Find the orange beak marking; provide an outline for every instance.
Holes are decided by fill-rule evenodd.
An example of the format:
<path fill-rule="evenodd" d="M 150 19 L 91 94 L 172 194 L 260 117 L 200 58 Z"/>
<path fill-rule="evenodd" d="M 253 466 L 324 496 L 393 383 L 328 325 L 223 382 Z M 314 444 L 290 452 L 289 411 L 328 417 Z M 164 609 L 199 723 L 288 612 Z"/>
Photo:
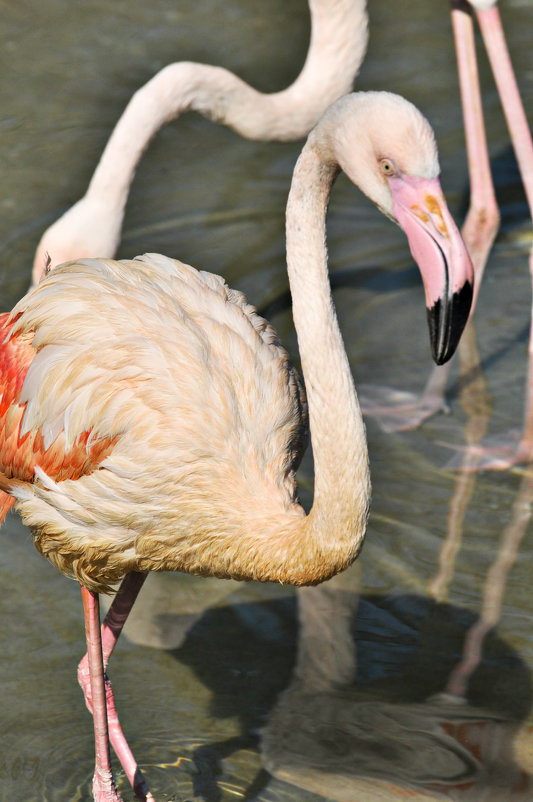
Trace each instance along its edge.
<path fill-rule="evenodd" d="M 429 219 L 428 215 L 424 212 L 418 204 L 414 204 L 410 206 L 410 207 L 416 217 L 417 217 L 425 223 L 429 223 Z"/>
<path fill-rule="evenodd" d="M 426 205 L 430 214 L 436 218 L 439 222 L 437 226 L 438 230 L 444 237 L 449 238 L 449 234 L 442 213 L 438 200 L 432 195 L 427 194 L 425 200 Z"/>

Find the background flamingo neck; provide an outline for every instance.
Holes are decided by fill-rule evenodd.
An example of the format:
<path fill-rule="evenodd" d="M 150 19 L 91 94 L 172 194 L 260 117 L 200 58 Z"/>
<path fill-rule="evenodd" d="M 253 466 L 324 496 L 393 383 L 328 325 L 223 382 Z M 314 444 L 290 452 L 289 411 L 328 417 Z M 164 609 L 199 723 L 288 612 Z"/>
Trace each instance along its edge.
<path fill-rule="evenodd" d="M 118 211 L 124 209 L 137 164 L 150 141 L 160 128 L 185 111 L 194 110 L 215 121 L 229 126 L 244 137 L 261 140 L 292 140 L 305 136 L 329 104 L 350 90 L 365 53 L 367 42 L 366 0 L 310 0 L 312 33 L 308 54 L 302 71 L 294 83 L 285 90 L 272 94 L 261 94 L 226 69 L 189 62 L 179 62 L 166 67 L 134 94 L 111 136 L 89 186 L 87 196 L 99 199 Z"/>
<path fill-rule="evenodd" d="M 366 0 L 309 0 L 311 19 L 311 35 L 309 49 L 303 69 L 293 84 L 281 92 L 260 96 L 264 110 L 260 126 L 253 138 L 291 140 L 304 137 L 316 123 L 327 107 L 335 100 L 351 90 L 365 54 L 368 41 Z"/>
<path fill-rule="evenodd" d="M 327 265 L 325 234 L 325 215 L 330 189 L 338 169 L 336 162 L 324 163 L 313 145 L 307 143 L 296 165 L 287 208 L 287 250 L 288 272 L 292 296 L 293 312 L 308 400 L 311 436 L 315 470 L 314 502 L 306 524 L 313 540 L 321 540 L 350 555 L 353 560 L 360 549 L 365 531 L 370 491 L 367 445 L 363 421 L 331 296 Z"/>

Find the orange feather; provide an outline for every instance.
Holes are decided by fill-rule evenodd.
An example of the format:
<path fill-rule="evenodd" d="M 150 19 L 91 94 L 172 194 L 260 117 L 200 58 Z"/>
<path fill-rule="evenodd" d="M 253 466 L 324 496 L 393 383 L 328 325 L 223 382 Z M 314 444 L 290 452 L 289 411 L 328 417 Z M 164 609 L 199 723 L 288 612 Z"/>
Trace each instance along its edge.
<path fill-rule="evenodd" d="M 0 315 L 0 471 L 4 476 L 30 482 L 34 482 L 34 471 L 36 464 L 57 482 L 66 479 L 77 479 L 84 474 L 91 473 L 111 451 L 117 438 L 100 438 L 87 449 L 90 431 L 81 433 L 73 447 L 65 452 L 63 437 L 58 437 L 46 450 L 41 430 L 29 431 L 21 436 L 20 431 L 26 405 L 18 403 L 26 375 L 36 352 L 32 344 L 33 337 L 26 334 L 9 336 L 10 329 L 14 321 L 8 313 Z M 0 526 L 16 499 L 0 490 Z"/>

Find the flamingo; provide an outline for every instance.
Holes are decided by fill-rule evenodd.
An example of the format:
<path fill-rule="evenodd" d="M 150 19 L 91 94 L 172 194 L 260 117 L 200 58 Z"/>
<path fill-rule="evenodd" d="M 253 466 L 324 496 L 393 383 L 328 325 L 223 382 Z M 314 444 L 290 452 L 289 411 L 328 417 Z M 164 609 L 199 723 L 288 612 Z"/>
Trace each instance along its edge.
<path fill-rule="evenodd" d="M 452 20 L 465 131 L 471 192 L 470 205 L 462 233 L 474 265 L 476 281 L 472 312 L 476 303 L 486 262 L 499 227 L 499 215 L 491 173 L 478 73 L 472 13 L 473 9 L 481 30 L 516 156 L 530 211 L 533 217 L 533 143 L 510 58 L 496 0 L 452 0 Z M 434 368 L 421 396 L 373 386 L 360 387 L 361 404 L 365 414 L 376 418 L 382 429 L 388 432 L 416 428 L 426 419 L 446 408 L 444 395 L 450 367 L 450 362 L 445 366 Z M 462 470 L 491 469 L 504 469 L 514 464 L 533 461 L 533 333 L 532 329 L 529 351 L 530 357 L 524 425 L 518 444 L 495 449 L 483 446 L 468 447 L 479 459 Z M 533 280 L 533 247 L 529 256 L 530 272 Z M 470 351 L 475 347 L 469 334 Z"/>
<path fill-rule="evenodd" d="M 384 91 L 349 94 L 333 104 L 310 134 L 295 168 L 287 205 L 287 266 L 307 401 L 298 378 L 272 327 L 219 277 L 156 254 L 132 260 L 80 259 L 52 269 L 0 322 L 0 509 L 2 518 L 14 504 L 31 530 L 37 549 L 64 573 L 79 580 L 85 613 L 87 649 L 77 675 L 94 720 L 96 762 L 93 791 L 96 802 L 120 801 L 111 773 L 110 741 L 133 788 L 141 800 L 153 799 L 120 728 L 106 666 L 127 616 L 148 571 L 176 570 L 216 577 L 310 585 L 319 583 L 351 565 L 362 547 L 369 503 L 370 484 L 364 424 L 331 298 L 327 269 L 325 217 L 331 186 L 340 169 L 405 232 L 425 285 L 433 357 L 440 364 L 451 357 L 468 316 L 472 296 L 473 268 L 440 188 L 438 158 L 433 131 L 421 113 L 405 99 Z M 298 501 L 295 474 L 305 443 L 307 404 L 315 468 L 314 504 L 307 516 Z M 122 578 L 122 585 L 100 630 L 99 596 Z"/>
<path fill-rule="evenodd" d="M 273 94 L 260 93 L 225 68 L 190 62 L 178 62 L 166 66 L 133 95 L 112 133 L 84 196 L 45 231 L 36 249 L 31 282 L 37 284 L 50 255 L 52 266 L 71 259 L 88 256 L 113 257 L 118 247 L 126 203 L 137 165 L 148 144 L 161 127 L 188 110 L 196 111 L 219 123 L 226 125 L 247 139 L 289 141 L 304 138 L 331 102 L 350 91 L 365 54 L 368 40 L 366 0 L 309 0 L 311 19 L 311 39 L 304 67 L 294 83 L 284 90 Z"/>

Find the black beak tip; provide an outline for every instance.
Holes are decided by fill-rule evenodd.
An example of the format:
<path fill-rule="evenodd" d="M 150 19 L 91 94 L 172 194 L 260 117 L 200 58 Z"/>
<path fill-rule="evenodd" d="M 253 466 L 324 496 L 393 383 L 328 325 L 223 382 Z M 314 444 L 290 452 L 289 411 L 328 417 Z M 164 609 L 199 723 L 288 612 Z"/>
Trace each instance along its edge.
<path fill-rule="evenodd" d="M 445 364 L 454 354 L 469 316 L 473 297 L 473 285 L 467 281 L 460 290 L 453 295 L 451 299 L 443 302 L 440 298 L 427 313 L 433 359 L 437 365 Z"/>
<path fill-rule="evenodd" d="M 455 352 L 456 348 L 454 345 L 453 351 L 449 350 L 442 354 L 437 353 L 433 349 L 433 359 L 437 366 L 440 366 L 444 364 L 449 361 Z"/>

